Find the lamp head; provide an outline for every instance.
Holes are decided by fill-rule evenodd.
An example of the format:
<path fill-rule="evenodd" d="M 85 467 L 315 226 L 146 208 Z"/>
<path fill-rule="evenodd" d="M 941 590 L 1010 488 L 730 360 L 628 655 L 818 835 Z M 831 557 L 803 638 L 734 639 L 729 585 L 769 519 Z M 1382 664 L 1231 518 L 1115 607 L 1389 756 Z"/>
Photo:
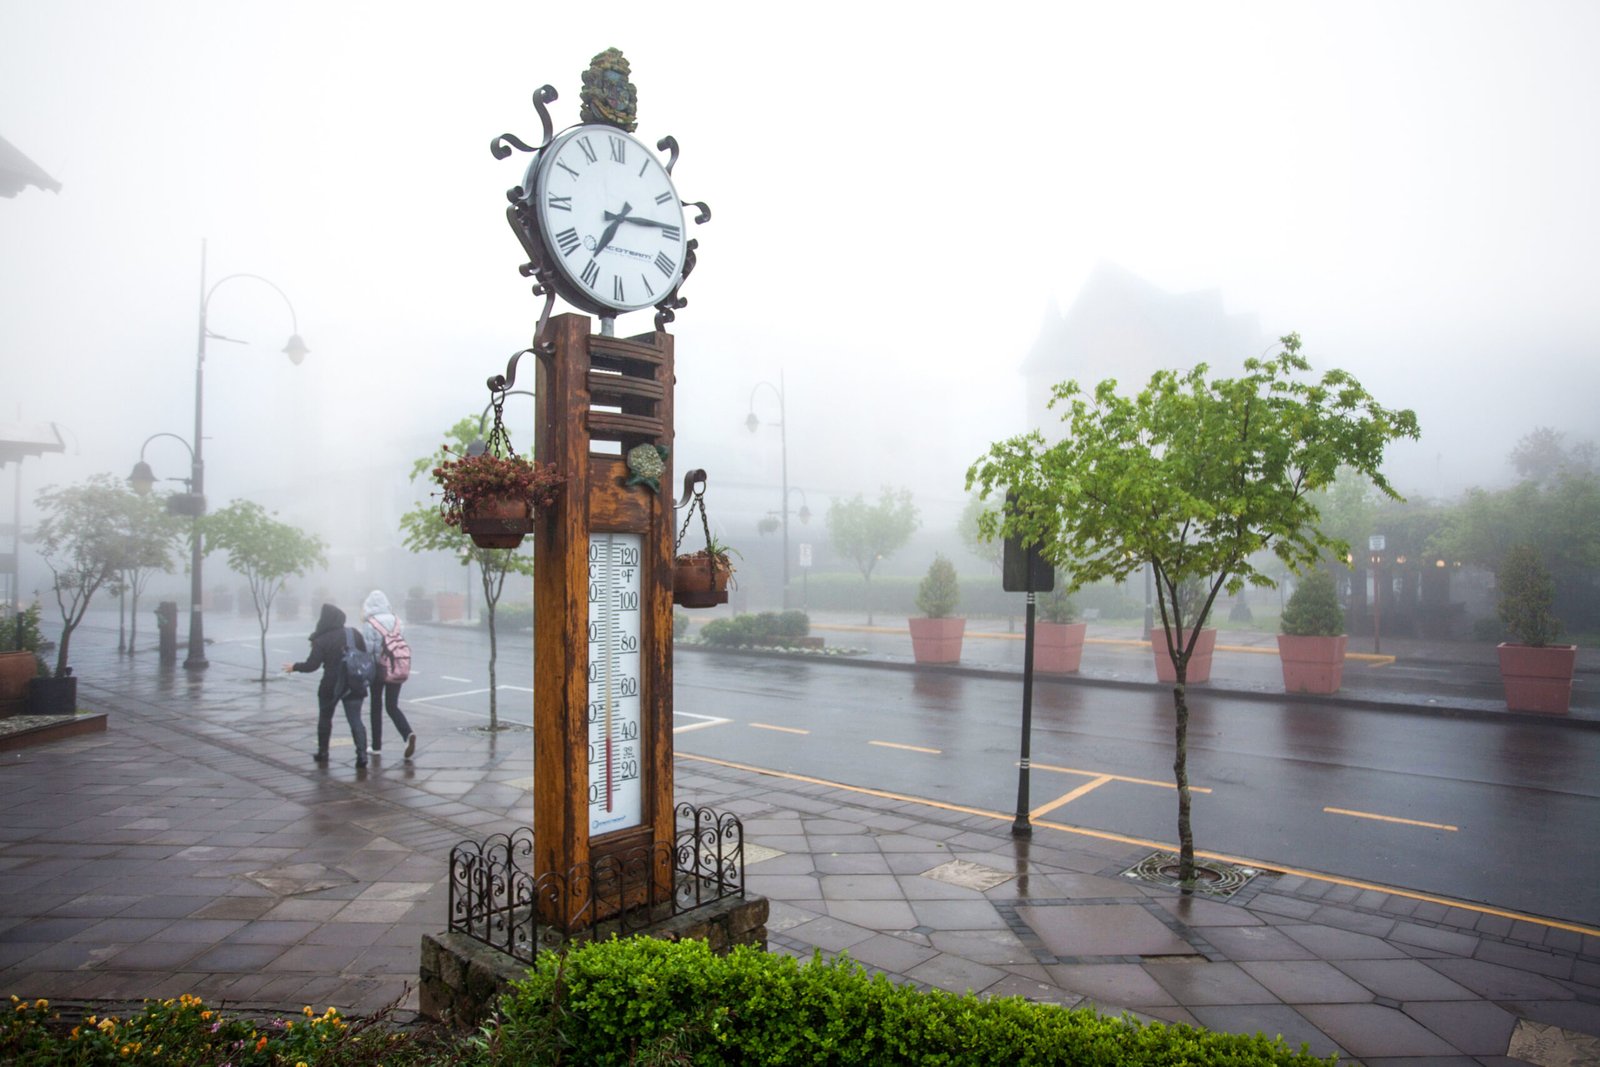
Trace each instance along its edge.
<path fill-rule="evenodd" d="M 483 455 L 487 450 L 487 445 L 485 440 L 480 437 L 468 444 L 465 455 L 473 457 Z"/>
<path fill-rule="evenodd" d="M 797 513 L 802 524 L 807 524 L 811 515 L 809 507 L 803 502 Z"/>
<path fill-rule="evenodd" d="M 156 479 L 151 468 L 146 461 L 141 460 L 136 464 L 127 480 L 136 493 L 142 496 L 148 495 L 153 487 Z"/>
<path fill-rule="evenodd" d="M 748 430 L 753 433 L 757 430 L 760 424 L 760 420 L 752 410 L 748 415 L 745 424 Z"/>
<path fill-rule="evenodd" d="M 298 333 L 291 335 L 282 352 L 288 356 L 292 364 L 297 366 L 301 364 L 306 356 L 310 351 Z"/>

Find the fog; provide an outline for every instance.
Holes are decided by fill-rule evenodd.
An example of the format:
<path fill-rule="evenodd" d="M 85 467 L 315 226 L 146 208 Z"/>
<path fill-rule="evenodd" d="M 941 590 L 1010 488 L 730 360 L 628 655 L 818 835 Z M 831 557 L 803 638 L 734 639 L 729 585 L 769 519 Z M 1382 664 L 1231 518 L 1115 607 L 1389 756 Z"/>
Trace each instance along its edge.
<path fill-rule="evenodd" d="M 487 403 L 484 380 L 529 341 L 538 312 L 503 207 L 528 158 L 495 161 L 487 145 L 503 131 L 538 139 L 532 90 L 553 83 L 557 128 L 576 121 L 580 71 L 607 45 L 623 49 L 639 92 L 640 140 L 677 137 L 679 192 L 712 207 L 678 323 L 677 465 L 708 468 L 711 513 L 739 540 L 779 501 L 779 433 L 744 428 L 747 412 L 777 421 L 774 383 L 784 382 L 788 475 L 815 515 L 805 539 L 821 542 L 827 501 L 889 483 L 913 488 L 929 535 L 949 536 L 963 500 L 963 470 L 992 440 L 1027 428 L 1030 406 L 1019 369 L 1043 329 L 1073 306 L 1086 280 L 1107 263 L 1171 294 L 1211 293 L 1229 315 L 1253 316 L 1263 341 L 1298 330 L 1314 366 L 1348 368 L 1385 404 L 1416 409 L 1423 438 L 1393 449 L 1390 472 L 1402 492 L 1438 498 L 1509 480 L 1508 449 L 1536 425 L 1592 439 L 1600 384 L 1600 121 L 1600 8 L 1588 3 L 988 4 L 976 18 L 922 5 L 802 4 L 791 9 L 722 5 L 470 3 L 447 8 L 359 2 L 0 2 L 0 133 L 62 185 L 0 201 L 0 422 L 58 422 L 69 451 L 23 463 L 24 523 L 40 486 L 130 470 L 150 434 L 192 435 L 202 240 L 209 284 L 238 272 L 267 277 L 288 295 L 310 354 L 298 367 L 279 354 L 292 323 L 273 289 L 244 279 L 214 290 L 210 328 L 249 344 L 209 343 L 204 396 L 208 499 L 254 498 L 331 540 L 343 583 L 396 585 L 394 519 L 428 490 L 406 476 L 449 424 Z M 145 456 L 163 477 L 188 473 L 183 446 L 160 438 Z M 531 402 L 508 402 L 514 444 L 531 444 Z M 1090 383 L 1120 368 L 1089 364 L 1074 373 Z M 620 333 L 649 329 L 642 312 L 620 320 Z"/>

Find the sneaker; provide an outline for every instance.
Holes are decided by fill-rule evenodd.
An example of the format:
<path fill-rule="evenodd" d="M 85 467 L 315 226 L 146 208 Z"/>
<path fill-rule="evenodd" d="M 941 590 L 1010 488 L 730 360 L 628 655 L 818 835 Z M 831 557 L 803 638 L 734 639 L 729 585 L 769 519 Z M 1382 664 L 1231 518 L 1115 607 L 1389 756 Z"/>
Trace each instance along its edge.
<path fill-rule="evenodd" d="M 408 760 L 412 758 L 415 752 L 417 743 L 417 736 L 414 731 L 408 735 L 403 757 Z"/>
<path fill-rule="evenodd" d="M 329 755 L 325 752 L 314 752 L 312 756 L 313 762 L 322 765 L 327 765 L 329 761 Z"/>
<path fill-rule="evenodd" d="M 354 765 L 357 770 L 364 769 L 369 765 L 367 759 L 363 758 L 358 758 Z"/>
<path fill-rule="evenodd" d="M 370 746 L 369 751 L 374 754 L 380 754 L 382 750 L 380 744 L 375 743 Z"/>

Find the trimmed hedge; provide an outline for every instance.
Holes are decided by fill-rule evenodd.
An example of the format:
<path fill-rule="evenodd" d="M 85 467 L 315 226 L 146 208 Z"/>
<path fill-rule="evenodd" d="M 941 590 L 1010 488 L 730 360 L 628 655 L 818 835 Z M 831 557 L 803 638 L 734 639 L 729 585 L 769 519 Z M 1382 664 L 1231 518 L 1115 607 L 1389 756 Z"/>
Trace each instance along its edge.
<path fill-rule="evenodd" d="M 500 1002 L 498 1020 L 485 1028 L 478 1047 L 492 1063 L 570 1062 L 596 1065 L 665 1062 L 717 1065 L 771 1064 L 1070 1065 L 1082 1067 L 1310 1065 L 1332 1063 L 1289 1048 L 1280 1038 L 1219 1034 L 1178 1024 L 1142 1023 L 1130 1017 L 1108 1018 L 1092 1010 L 1037 1004 L 1018 997 L 981 998 L 897 985 L 843 955 L 830 960 L 817 955 L 807 963 L 745 946 L 718 957 L 702 941 L 671 942 L 640 937 L 587 944 L 565 954 L 541 954 L 530 976 Z"/>
<path fill-rule="evenodd" d="M 782 644 L 788 641 L 808 636 L 810 628 L 809 618 L 805 612 L 792 610 L 783 612 L 742 613 L 726 619 L 717 619 L 707 622 L 700 631 L 700 638 L 707 644 L 730 647 L 758 644 Z"/>

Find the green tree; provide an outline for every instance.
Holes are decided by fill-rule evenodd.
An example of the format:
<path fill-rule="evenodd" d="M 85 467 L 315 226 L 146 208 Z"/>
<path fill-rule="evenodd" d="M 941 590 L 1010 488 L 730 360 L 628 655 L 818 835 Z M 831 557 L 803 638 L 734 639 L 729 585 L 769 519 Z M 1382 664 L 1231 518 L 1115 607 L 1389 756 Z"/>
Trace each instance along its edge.
<path fill-rule="evenodd" d="M 304 575 L 314 567 L 326 565 L 326 546 L 322 539 L 274 518 L 260 505 L 250 501 L 234 500 L 228 506 L 200 519 L 201 532 L 209 551 L 225 551 L 231 569 L 246 579 L 250 587 L 258 621 L 262 672 L 259 681 L 265 684 L 268 680 L 266 637 L 270 622 L 271 604 L 289 577 Z"/>
<path fill-rule="evenodd" d="M 1588 630 L 1600 620 L 1593 576 L 1600 567 L 1600 474 L 1584 446 L 1561 451 L 1560 435 L 1537 430 L 1523 438 L 1511 455 L 1512 463 L 1528 476 L 1513 486 L 1499 490 L 1471 489 L 1446 517 L 1431 546 L 1441 553 L 1496 572 L 1513 546 L 1529 545 L 1555 582 L 1556 610 L 1574 630 Z"/>
<path fill-rule="evenodd" d="M 140 598 L 153 574 L 171 572 L 175 563 L 173 552 L 185 534 L 188 524 L 184 519 L 168 512 L 166 497 L 135 494 L 128 501 L 127 526 L 124 532 L 126 549 L 119 575 L 120 587 L 130 597 L 132 619 L 130 623 L 127 650 L 130 655 L 134 653 L 137 636 Z"/>
<path fill-rule="evenodd" d="M 871 576 L 878 563 L 906 544 L 921 522 L 909 489 L 895 490 L 885 485 L 876 504 L 869 504 L 861 493 L 848 500 L 831 502 L 825 521 L 833 546 L 841 555 L 855 562 L 867 585 L 868 626 L 872 624 Z"/>
<path fill-rule="evenodd" d="M 57 678 L 69 675 L 70 639 L 83 618 L 95 594 L 103 588 L 116 593 L 120 588 L 120 573 L 128 552 L 127 532 L 137 496 L 109 474 L 97 474 L 77 486 L 45 488 L 35 499 L 44 516 L 31 538 L 52 575 L 52 587 L 63 623 L 54 673 Z"/>
<path fill-rule="evenodd" d="M 997 575 L 1003 568 L 1004 549 L 1003 542 L 996 539 L 985 538 L 980 527 L 980 517 L 987 511 L 995 510 L 978 495 L 971 495 L 964 507 L 958 525 L 958 531 L 964 546 L 975 556 L 989 565 Z"/>
<path fill-rule="evenodd" d="M 1251 558 L 1266 548 L 1293 570 L 1311 566 L 1326 552 L 1344 555 L 1348 547 L 1322 532 L 1312 492 L 1331 484 L 1342 464 L 1364 476 L 1387 496 L 1398 496 L 1380 471 L 1385 445 L 1398 438 L 1418 436 L 1415 414 L 1383 408 L 1348 373 L 1335 369 L 1312 381 L 1299 377 L 1310 370 L 1292 333 L 1273 358 L 1246 360 L 1242 377 L 1210 380 L 1204 363 L 1185 373 L 1158 371 L 1134 399 L 1118 395 L 1115 381 L 1103 381 L 1089 400 L 1072 381 L 1055 386 L 1051 405 L 1065 404 L 1066 438 L 1050 446 L 1038 431 L 997 443 L 968 471 L 968 488 L 978 484 L 984 494 L 1014 490 L 1018 503 L 1007 515 L 986 518 L 985 534 L 1019 535 L 1025 545 L 1042 544 L 1048 558 L 1072 572 L 1072 590 L 1101 579 L 1124 580 L 1148 564 L 1153 571 L 1165 640 L 1175 666 L 1175 775 L 1179 802 L 1180 878 L 1192 882 L 1194 853 L 1187 772 L 1187 670 L 1196 640 L 1220 591 L 1275 584 Z M 1186 583 L 1200 583 L 1203 594 L 1193 607 L 1183 592 Z"/>
<path fill-rule="evenodd" d="M 415 553 L 437 551 L 448 552 L 464 566 L 477 565 L 483 593 L 489 638 L 489 689 L 490 731 L 499 731 L 497 705 L 497 647 L 496 610 L 508 576 L 514 574 L 531 578 L 534 572 L 534 560 L 530 550 L 479 548 L 459 527 L 446 525 L 436 504 L 424 501 L 401 517 L 400 526 L 406 548 Z M 480 436 L 481 419 L 476 416 L 466 416 L 446 432 L 446 443 L 457 457 L 465 453 L 468 446 Z M 416 460 L 412 466 L 411 480 L 430 477 L 433 470 L 450 457 L 442 446 L 434 454 Z"/>

